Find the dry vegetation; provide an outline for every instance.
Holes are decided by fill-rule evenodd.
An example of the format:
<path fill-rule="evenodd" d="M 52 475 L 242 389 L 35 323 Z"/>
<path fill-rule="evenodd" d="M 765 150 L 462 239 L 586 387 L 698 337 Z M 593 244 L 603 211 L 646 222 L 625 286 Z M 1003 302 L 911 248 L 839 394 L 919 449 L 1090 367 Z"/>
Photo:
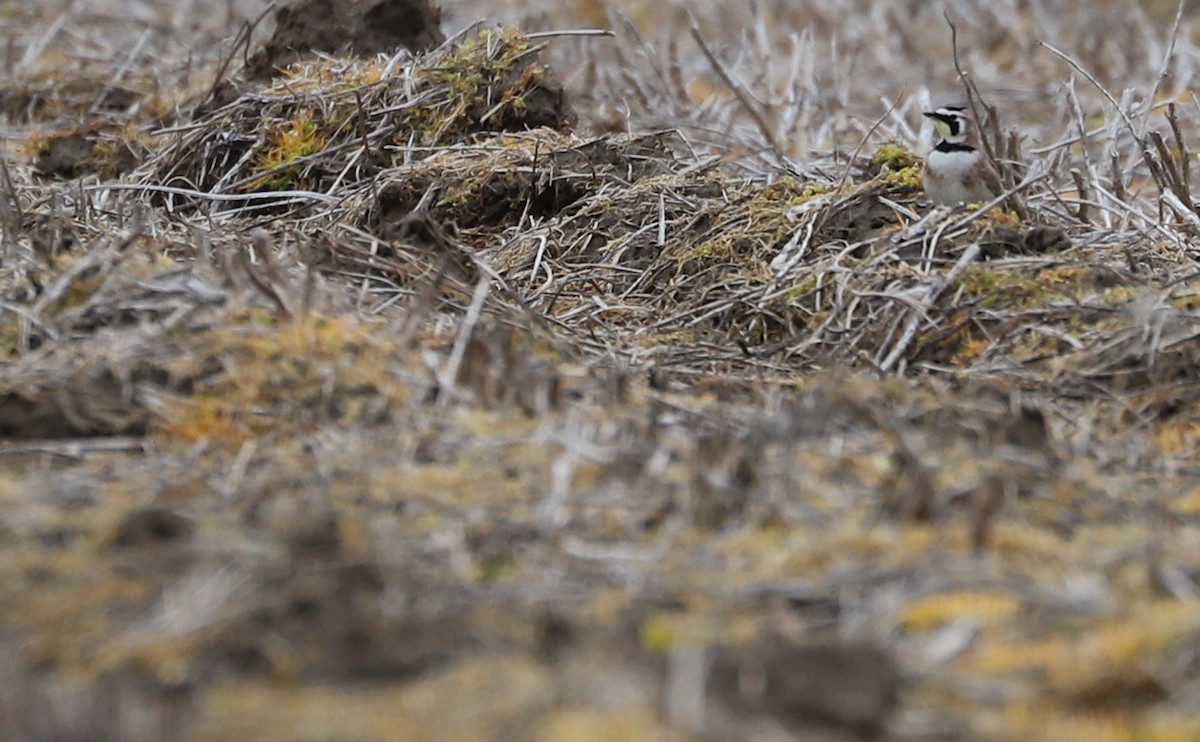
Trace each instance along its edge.
<path fill-rule="evenodd" d="M 447 3 L 443 34 L 417 2 L 307 0 L 276 25 L 260 2 L 0 3 L 8 50 L 0 100 L 5 151 L 0 199 L 0 739 L 47 740 L 1184 740 L 1200 738 L 1200 311 L 1191 151 L 1200 147 L 1200 107 L 1190 90 L 1200 63 L 1200 16 L 1175 3 L 870 2 L 650 3 Z M 945 10 L 1013 194 L 1000 205 L 934 210 L 921 197 L 922 109 L 963 95 Z M 336 7 L 351 7 L 352 54 L 323 20 Z M 548 33 L 605 28 L 612 35 Z"/>

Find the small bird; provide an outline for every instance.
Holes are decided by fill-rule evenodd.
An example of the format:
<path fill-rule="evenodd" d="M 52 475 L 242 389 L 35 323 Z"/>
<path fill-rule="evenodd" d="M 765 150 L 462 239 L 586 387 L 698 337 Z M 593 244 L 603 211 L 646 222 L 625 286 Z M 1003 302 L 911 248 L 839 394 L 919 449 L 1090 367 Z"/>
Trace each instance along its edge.
<path fill-rule="evenodd" d="M 925 194 L 935 203 L 945 205 L 991 201 L 1003 191 L 997 170 L 983 148 L 975 118 L 969 110 L 958 106 L 947 106 L 922 114 L 932 119 L 941 139 L 927 157 L 924 181 Z"/>

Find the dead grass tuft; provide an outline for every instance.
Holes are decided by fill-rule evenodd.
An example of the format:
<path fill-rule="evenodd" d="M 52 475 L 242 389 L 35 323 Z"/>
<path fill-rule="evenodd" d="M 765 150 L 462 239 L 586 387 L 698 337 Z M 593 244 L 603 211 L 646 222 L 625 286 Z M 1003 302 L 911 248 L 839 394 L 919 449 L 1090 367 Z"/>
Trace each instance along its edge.
<path fill-rule="evenodd" d="M 367 181 L 388 167 L 429 157 L 438 147 L 480 132 L 516 131 L 545 126 L 560 128 L 569 126 L 572 117 L 564 102 L 561 87 L 538 59 L 539 50 L 515 29 L 483 30 L 478 35 L 414 59 L 401 54 L 392 57 L 300 61 L 263 90 L 250 92 L 186 125 L 161 133 L 167 143 L 134 177 L 149 188 L 164 188 L 167 206 L 248 192 L 282 192 L 277 201 L 304 191 L 316 202 L 333 201 L 340 189 Z M 233 199 L 243 209 L 246 203 Z"/>

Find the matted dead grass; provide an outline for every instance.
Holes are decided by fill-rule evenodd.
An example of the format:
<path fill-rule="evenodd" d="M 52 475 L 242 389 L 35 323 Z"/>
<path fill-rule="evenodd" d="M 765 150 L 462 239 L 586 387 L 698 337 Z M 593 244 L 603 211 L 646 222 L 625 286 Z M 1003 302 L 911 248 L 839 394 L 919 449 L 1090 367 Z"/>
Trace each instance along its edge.
<path fill-rule="evenodd" d="M 5 89 L 61 95 L 6 111 L 10 156 L 0 177 L 0 463 L 1 738 L 8 739 L 535 739 L 539 740 L 1184 739 L 1195 737 L 1198 521 L 1195 217 L 1189 182 L 1196 117 L 1179 93 L 1194 64 L 1195 19 L 1149 4 L 1122 17 L 1142 34 L 1114 53 L 1075 10 L 989 6 L 958 26 L 963 59 L 993 104 L 997 77 L 1073 70 L 1074 80 L 1032 112 L 1024 140 L 1005 131 L 1028 91 L 1016 91 L 988 128 L 1015 197 L 980 209 L 930 209 L 920 193 L 920 92 L 882 106 L 863 97 L 947 67 L 939 10 L 857 2 L 834 12 L 815 3 L 696 9 L 696 26 L 638 27 L 637 13 L 612 19 L 618 38 L 533 36 L 514 27 L 470 29 L 427 52 L 343 55 L 329 38 L 280 74 L 185 86 L 195 97 L 158 120 L 36 86 L 65 72 L 78 13 L 43 19 L 19 49 L 34 49 Z M 57 174 L 37 163 L 41 123 L 126 140 L 139 165 L 122 177 L 89 165 Z M 203 49 L 204 34 L 167 12 L 142 43 L 178 50 L 159 75 L 179 74 L 178 49 Z M 155 77 L 133 34 L 129 51 L 88 72 L 111 87 Z M 236 73 L 235 55 L 213 47 L 199 67 Z M 1064 36 L 1042 53 L 1027 29 L 1037 24 Z M 600 17 L 589 2 L 554 7 L 571 19 Z M 1098 88 L 1123 74 L 1132 87 L 1109 100 Z M 730 53 L 722 27 L 753 28 Z M 580 103 L 577 123 L 557 81 Z"/>

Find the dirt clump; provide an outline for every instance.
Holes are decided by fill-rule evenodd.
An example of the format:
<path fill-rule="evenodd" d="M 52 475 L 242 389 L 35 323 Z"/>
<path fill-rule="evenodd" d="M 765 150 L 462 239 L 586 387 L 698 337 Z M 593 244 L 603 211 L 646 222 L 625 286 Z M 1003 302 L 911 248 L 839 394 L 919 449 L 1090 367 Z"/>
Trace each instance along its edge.
<path fill-rule="evenodd" d="M 131 170 L 137 165 L 144 153 L 136 133 L 99 123 L 52 133 L 38 146 L 33 168 L 41 175 L 68 179 L 87 174 L 95 174 L 105 178 L 115 177 Z"/>
<path fill-rule="evenodd" d="M 65 79 L 58 75 L 45 74 L 10 79 L 0 84 L 0 114 L 14 124 L 41 123 L 65 117 L 108 117 L 117 118 L 135 115 L 146 101 L 151 84 L 147 81 L 139 80 L 130 85 L 114 85 L 108 77 L 85 75 Z"/>
<path fill-rule="evenodd" d="M 421 206 L 437 222 L 483 235 L 494 235 L 496 229 L 514 226 L 524 218 L 565 217 L 576 204 L 598 194 L 603 188 L 668 173 L 670 156 L 666 136 L 615 137 L 583 143 L 549 130 L 522 135 L 506 135 L 479 141 L 475 147 L 450 149 L 411 166 L 396 169 L 382 175 L 370 191 L 365 214 L 358 218 L 372 233 L 390 240 L 402 233 L 409 217 Z M 427 198 L 431 191 L 437 198 Z"/>
<path fill-rule="evenodd" d="M 724 650 L 716 653 L 709 677 L 710 693 L 736 708 L 764 711 L 800 736 L 806 736 L 821 727 L 840 728 L 870 738 L 881 733 L 896 702 L 901 684 L 901 675 L 894 658 L 878 646 L 862 642 L 830 641 L 799 646 L 765 644 L 752 649 Z M 762 684 L 750 692 L 744 678 L 751 674 Z"/>
<path fill-rule="evenodd" d="M 276 29 L 268 43 L 252 56 L 245 70 L 246 78 L 253 80 L 267 80 L 278 76 L 282 70 L 314 52 L 344 52 L 364 56 L 405 48 L 412 52 L 426 51 L 446 41 L 440 27 L 441 9 L 426 0 L 301 0 L 275 11 Z"/>
<path fill-rule="evenodd" d="M 293 204 L 296 194 L 275 196 L 270 193 L 299 190 L 327 194 L 332 189 L 371 181 L 393 166 L 416 167 L 454 145 L 470 148 L 473 138 L 497 132 L 520 132 L 547 127 L 559 132 L 570 130 L 575 117 L 552 71 L 539 60 L 539 48 L 516 28 L 485 29 L 459 43 L 392 64 L 380 59 L 318 59 L 296 62 L 284 77 L 215 109 L 206 104 L 183 135 L 167 142 L 134 177 L 152 188 L 172 186 L 214 194 L 265 194 L 252 200 L 257 208 L 274 208 L 281 200 Z M 216 200 L 215 210 L 246 207 L 240 199 Z M 166 196 L 173 208 L 190 196 Z M 577 157 L 574 162 L 591 162 L 591 157 Z"/>

